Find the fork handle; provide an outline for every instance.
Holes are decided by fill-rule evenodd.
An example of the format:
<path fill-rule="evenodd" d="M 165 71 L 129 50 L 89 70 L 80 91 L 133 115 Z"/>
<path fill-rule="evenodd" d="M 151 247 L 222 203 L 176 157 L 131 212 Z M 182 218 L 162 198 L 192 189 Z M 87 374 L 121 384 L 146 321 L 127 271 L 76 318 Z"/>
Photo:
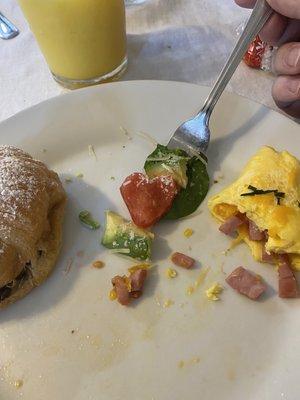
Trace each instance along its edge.
<path fill-rule="evenodd" d="M 257 0 L 256 4 L 242 34 L 239 39 L 234 49 L 229 57 L 216 82 L 205 102 L 203 107 L 200 113 L 205 112 L 209 118 L 213 109 L 242 59 L 252 41 L 262 28 L 273 12 L 273 10 L 265 0 Z"/>

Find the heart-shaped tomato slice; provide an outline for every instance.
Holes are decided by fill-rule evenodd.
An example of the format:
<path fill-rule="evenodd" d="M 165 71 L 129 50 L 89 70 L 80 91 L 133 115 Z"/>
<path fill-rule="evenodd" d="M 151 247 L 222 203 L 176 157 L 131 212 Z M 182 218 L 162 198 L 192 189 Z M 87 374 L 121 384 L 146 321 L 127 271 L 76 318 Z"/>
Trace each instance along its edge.
<path fill-rule="evenodd" d="M 130 213 L 132 219 L 135 224 L 140 227 L 145 228 L 149 227 L 156 223 L 165 214 L 170 210 L 174 199 L 178 192 L 176 183 L 172 176 L 161 176 L 150 179 L 141 173 L 134 173 L 127 177 L 120 188 L 121 193 Z"/>

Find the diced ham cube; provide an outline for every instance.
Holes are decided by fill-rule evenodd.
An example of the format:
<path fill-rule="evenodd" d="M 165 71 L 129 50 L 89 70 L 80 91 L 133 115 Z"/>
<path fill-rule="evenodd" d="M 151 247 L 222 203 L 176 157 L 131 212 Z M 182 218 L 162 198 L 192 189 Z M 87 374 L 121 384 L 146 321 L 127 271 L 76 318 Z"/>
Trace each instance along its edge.
<path fill-rule="evenodd" d="M 244 268 L 242 267 L 238 267 L 226 278 L 226 282 L 235 290 L 253 300 L 258 299 L 266 289 L 266 285 L 262 281 L 260 277 L 254 275 Z"/>
<path fill-rule="evenodd" d="M 268 263 L 273 264 L 274 262 L 274 256 L 272 252 L 270 253 L 267 252 L 265 247 L 265 243 L 264 242 L 262 249 L 262 261 Z"/>
<path fill-rule="evenodd" d="M 123 276 L 116 276 L 112 279 L 112 283 L 116 292 L 116 296 L 119 303 L 125 306 L 128 306 L 132 298 L 136 299 L 142 295 L 142 291 L 145 280 L 147 277 L 147 270 L 140 268 L 130 273 L 129 277 Z"/>
<path fill-rule="evenodd" d="M 147 278 L 147 270 L 143 269 L 139 269 L 131 273 L 129 278 L 131 286 L 131 292 L 142 291 L 145 279 Z"/>
<path fill-rule="evenodd" d="M 265 238 L 266 240 L 265 231 L 261 231 L 258 227 L 253 221 L 249 220 L 249 238 L 254 241 L 258 241 L 265 240 Z"/>
<path fill-rule="evenodd" d="M 130 301 L 130 293 L 128 290 L 128 288 L 125 281 L 123 277 L 119 276 L 116 276 L 112 279 L 112 283 L 115 289 L 117 297 L 118 302 L 121 304 L 126 306 L 129 305 Z"/>
<path fill-rule="evenodd" d="M 195 262 L 196 261 L 192 258 L 182 253 L 176 252 L 172 254 L 171 259 L 174 264 L 183 268 L 188 269 L 192 268 Z"/>
<path fill-rule="evenodd" d="M 245 220 L 243 216 L 243 214 L 238 213 L 238 214 L 231 217 L 227 219 L 224 223 L 220 225 L 219 230 L 223 233 L 227 235 L 232 236 L 236 231 L 238 227 L 244 224 Z"/>
<path fill-rule="evenodd" d="M 298 284 L 294 274 L 292 270 L 290 261 L 288 255 L 278 255 L 278 274 L 279 282 L 278 280 L 279 293 L 279 297 L 284 298 L 295 298 L 299 296 Z"/>

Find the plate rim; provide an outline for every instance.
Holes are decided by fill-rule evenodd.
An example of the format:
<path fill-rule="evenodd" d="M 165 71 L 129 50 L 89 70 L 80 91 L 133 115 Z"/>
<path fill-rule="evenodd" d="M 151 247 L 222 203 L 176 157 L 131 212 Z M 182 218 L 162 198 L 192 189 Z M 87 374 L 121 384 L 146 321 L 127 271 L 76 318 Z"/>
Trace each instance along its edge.
<path fill-rule="evenodd" d="M 10 122 L 14 119 L 27 113 L 33 111 L 39 107 L 42 107 L 47 104 L 55 103 L 60 99 L 64 99 L 70 97 L 80 96 L 82 93 L 86 93 L 94 91 L 101 91 L 104 87 L 113 86 L 125 86 L 138 85 L 148 83 L 156 85 L 179 85 L 193 88 L 197 89 L 204 88 L 212 88 L 208 85 L 202 85 L 195 83 L 181 81 L 165 80 L 154 80 L 148 79 L 146 80 L 130 80 L 110 82 L 98 85 L 90 86 L 62 93 L 49 98 L 42 101 L 38 103 L 25 108 L 19 111 L 11 116 L 0 121 L 0 128 L 5 124 Z M 249 98 L 245 96 L 226 89 L 225 88 L 224 93 L 231 96 L 241 98 L 249 102 L 260 106 L 296 125 L 300 125 L 300 121 L 285 114 L 271 108 L 255 100 Z M 199 104 L 199 109 L 201 106 Z"/>

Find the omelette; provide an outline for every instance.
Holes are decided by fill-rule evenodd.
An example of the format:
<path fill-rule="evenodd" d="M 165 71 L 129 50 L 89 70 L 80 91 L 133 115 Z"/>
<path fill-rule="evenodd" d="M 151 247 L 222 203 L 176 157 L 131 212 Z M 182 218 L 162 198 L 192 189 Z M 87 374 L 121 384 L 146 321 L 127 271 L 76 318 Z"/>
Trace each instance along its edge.
<path fill-rule="evenodd" d="M 279 152 L 270 147 L 264 146 L 249 160 L 237 180 L 217 194 L 208 200 L 208 206 L 211 213 L 221 224 L 219 229 L 226 234 L 231 234 L 234 229 L 238 235 L 235 241 L 244 241 L 250 248 L 254 259 L 260 262 L 271 262 L 276 263 L 281 254 L 288 255 L 293 268 L 300 271 L 300 161 L 287 151 Z"/>

